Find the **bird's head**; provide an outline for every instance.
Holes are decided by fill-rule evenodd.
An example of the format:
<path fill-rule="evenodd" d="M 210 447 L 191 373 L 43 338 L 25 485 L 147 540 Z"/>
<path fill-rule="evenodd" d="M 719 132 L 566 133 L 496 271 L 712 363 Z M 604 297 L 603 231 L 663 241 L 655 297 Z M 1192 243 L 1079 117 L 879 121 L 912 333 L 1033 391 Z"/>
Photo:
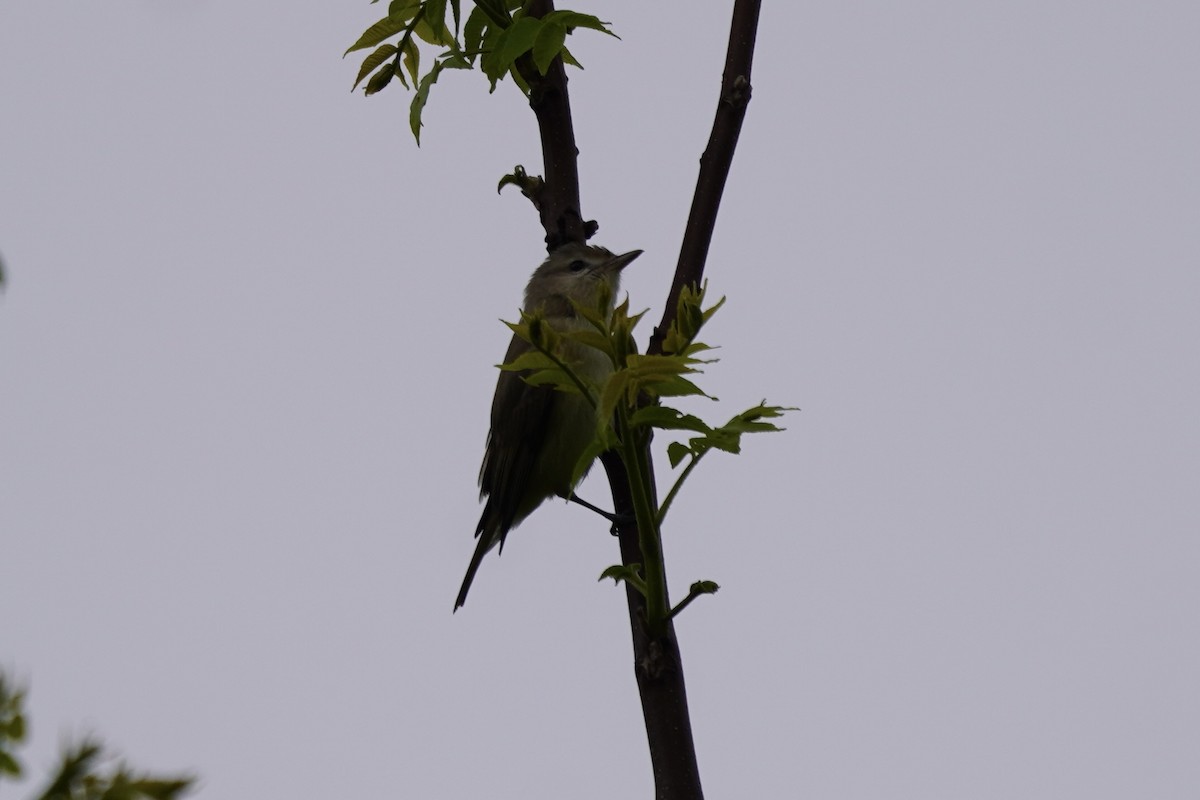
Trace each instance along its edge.
<path fill-rule="evenodd" d="M 607 289 L 609 298 L 614 298 L 618 292 L 620 272 L 642 253 L 640 249 L 617 255 L 603 247 L 570 243 L 555 250 L 534 272 L 527 287 L 525 309 L 532 309 L 555 297 L 569 298 L 582 305 L 596 304 L 603 288 Z"/>

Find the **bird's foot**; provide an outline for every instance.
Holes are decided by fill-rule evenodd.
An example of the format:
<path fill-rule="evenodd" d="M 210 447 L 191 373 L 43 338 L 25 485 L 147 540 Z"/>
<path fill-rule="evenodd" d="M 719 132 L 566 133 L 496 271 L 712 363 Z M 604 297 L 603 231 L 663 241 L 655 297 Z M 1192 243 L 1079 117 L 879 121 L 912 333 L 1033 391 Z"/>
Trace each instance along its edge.
<path fill-rule="evenodd" d="M 582 499 L 573 493 L 566 495 L 559 495 L 570 502 L 575 503 L 596 513 L 608 520 L 611 524 L 610 533 L 615 536 L 617 535 L 620 527 L 626 525 L 631 524 L 634 520 L 634 515 L 630 514 L 616 514 L 600 508 Z"/>

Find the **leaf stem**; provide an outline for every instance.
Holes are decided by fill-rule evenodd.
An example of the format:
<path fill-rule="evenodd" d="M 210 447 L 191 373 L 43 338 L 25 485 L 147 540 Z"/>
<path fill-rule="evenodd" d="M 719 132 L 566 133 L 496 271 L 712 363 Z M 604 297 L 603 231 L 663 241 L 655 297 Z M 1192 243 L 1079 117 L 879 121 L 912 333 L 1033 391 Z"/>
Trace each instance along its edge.
<path fill-rule="evenodd" d="M 598 402 L 591 389 L 583 383 L 582 379 L 577 375 L 575 371 L 556 355 L 548 350 L 531 342 L 537 350 L 547 356 L 556 366 L 565 373 L 587 401 L 593 410 L 596 410 Z"/>
<path fill-rule="evenodd" d="M 623 461 L 629 474 L 629 482 L 637 524 L 642 561 L 642 570 L 645 583 L 646 621 L 651 636 L 661 636 L 668 621 L 668 599 L 660 531 L 649 493 L 649 466 L 644 436 L 634 432 L 629 423 L 629 410 L 623 403 L 617 406 L 618 433 Z"/>
<path fill-rule="evenodd" d="M 670 506 L 685 480 L 696 466 L 704 453 L 703 452 L 693 455 L 690 461 L 680 474 L 666 496 L 661 505 L 656 516 L 656 525 L 661 527 Z"/>
<path fill-rule="evenodd" d="M 697 591 L 694 586 L 686 597 L 676 606 L 669 612 L 668 619 L 673 619 L 692 602 L 701 595 L 712 593 L 705 591 Z"/>

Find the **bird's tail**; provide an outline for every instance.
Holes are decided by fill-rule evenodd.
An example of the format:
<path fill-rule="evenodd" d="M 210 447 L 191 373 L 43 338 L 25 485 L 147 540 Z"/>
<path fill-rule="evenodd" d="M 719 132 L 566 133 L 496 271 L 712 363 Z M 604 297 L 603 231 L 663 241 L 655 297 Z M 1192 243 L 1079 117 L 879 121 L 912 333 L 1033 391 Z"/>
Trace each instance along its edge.
<path fill-rule="evenodd" d="M 495 516 L 490 497 L 477 527 L 476 536 L 478 540 L 477 546 L 472 557 L 455 603 L 454 611 L 463 606 L 471 585 L 484 557 L 493 547 L 502 546 L 508 527 L 502 524 Z"/>

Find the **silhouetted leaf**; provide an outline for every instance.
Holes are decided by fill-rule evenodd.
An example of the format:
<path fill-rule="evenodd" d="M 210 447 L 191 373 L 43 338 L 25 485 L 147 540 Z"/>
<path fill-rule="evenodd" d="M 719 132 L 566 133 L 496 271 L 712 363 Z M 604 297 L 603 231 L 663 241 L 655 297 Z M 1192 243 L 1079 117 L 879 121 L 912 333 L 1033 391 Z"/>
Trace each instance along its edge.
<path fill-rule="evenodd" d="M 379 44 L 394 35 L 404 32 L 408 24 L 408 20 L 388 16 L 380 20 L 367 29 L 353 45 L 345 51 L 344 55 Z"/>
<path fill-rule="evenodd" d="M 421 116 L 428 99 L 430 89 L 444 69 L 457 69 L 468 68 L 468 64 L 460 58 L 448 58 L 435 62 L 429 73 L 422 78 L 410 106 L 410 112 L 409 119 L 412 132 L 419 147 L 420 141 L 420 129 L 422 125 Z"/>
<path fill-rule="evenodd" d="M 507 71 L 514 63 L 518 57 L 531 50 L 542 26 L 542 20 L 529 17 L 522 17 L 515 20 L 511 26 L 503 31 L 497 44 L 496 60 L 492 69 Z"/>
<path fill-rule="evenodd" d="M 351 91 L 353 91 L 369 73 L 397 52 L 397 48 L 391 44 L 383 44 L 364 59 Z"/>
<path fill-rule="evenodd" d="M 558 10 L 545 15 L 544 20 L 569 29 L 582 27 L 599 31 L 619 39 L 620 38 L 607 27 L 608 23 L 602 22 L 595 16 L 567 10 Z"/>
<path fill-rule="evenodd" d="M 379 69 L 371 78 L 367 83 L 365 90 L 365 95 L 372 95 L 382 90 L 391 80 L 395 73 L 394 64 L 389 62 Z"/>
<path fill-rule="evenodd" d="M 677 467 L 684 459 L 692 455 L 691 449 L 687 446 L 678 442 L 671 442 L 668 446 L 667 450 L 670 463 L 673 468 Z"/>
<path fill-rule="evenodd" d="M 546 23 L 541 28 L 533 44 L 532 52 L 535 65 L 541 74 L 545 75 L 554 58 L 561 52 L 567 33 L 566 29 L 563 25 L 552 23 Z"/>

